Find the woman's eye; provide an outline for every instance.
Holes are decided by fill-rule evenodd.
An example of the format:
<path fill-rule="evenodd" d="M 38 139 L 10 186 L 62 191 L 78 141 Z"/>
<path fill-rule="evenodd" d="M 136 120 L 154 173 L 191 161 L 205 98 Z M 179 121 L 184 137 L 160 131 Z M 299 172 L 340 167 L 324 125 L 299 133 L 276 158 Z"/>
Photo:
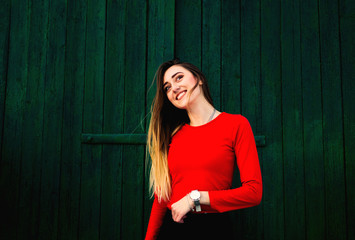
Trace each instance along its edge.
<path fill-rule="evenodd" d="M 184 77 L 181 75 L 177 77 L 176 80 L 179 81 Z"/>
<path fill-rule="evenodd" d="M 168 92 L 170 89 L 170 87 L 168 86 L 164 88 L 165 92 Z"/>

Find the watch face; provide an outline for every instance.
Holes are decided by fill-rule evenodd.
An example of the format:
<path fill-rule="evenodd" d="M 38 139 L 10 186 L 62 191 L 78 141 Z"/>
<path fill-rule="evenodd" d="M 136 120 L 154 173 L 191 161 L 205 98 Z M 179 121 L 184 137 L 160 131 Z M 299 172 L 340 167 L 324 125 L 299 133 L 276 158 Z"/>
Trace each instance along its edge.
<path fill-rule="evenodd" d="M 200 197 L 200 192 L 196 190 L 195 190 L 191 192 L 190 197 L 195 200 L 195 199 L 199 199 Z"/>

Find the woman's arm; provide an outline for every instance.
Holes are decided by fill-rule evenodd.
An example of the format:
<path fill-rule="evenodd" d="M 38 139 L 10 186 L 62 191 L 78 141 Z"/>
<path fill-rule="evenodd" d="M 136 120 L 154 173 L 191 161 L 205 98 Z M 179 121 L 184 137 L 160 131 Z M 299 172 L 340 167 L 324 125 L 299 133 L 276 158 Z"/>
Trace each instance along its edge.
<path fill-rule="evenodd" d="M 160 228 L 163 222 L 163 220 L 167 210 L 167 203 L 162 200 L 159 204 L 158 198 L 159 197 L 155 196 L 151 211 L 150 217 L 145 238 L 145 240 L 152 240 L 156 239 L 159 233 Z"/>
<path fill-rule="evenodd" d="M 208 192 L 209 196 L 210 206 L 214 209 L 220 212 L 235 210 L 243 208 L 252 207 L 257 205 L 261 202 L 262 194 L 262 179 L 259 161 L 254 136 L 250 125 L 248 121 L 245 117 L 242 117 L 241 122 L 236 133 L 234 145 L 234 151 L 236 156 L 237 164 L 240 174 L 240 178 L 242 186 L 237 188 L 228 190 L 212 191 Z"/>

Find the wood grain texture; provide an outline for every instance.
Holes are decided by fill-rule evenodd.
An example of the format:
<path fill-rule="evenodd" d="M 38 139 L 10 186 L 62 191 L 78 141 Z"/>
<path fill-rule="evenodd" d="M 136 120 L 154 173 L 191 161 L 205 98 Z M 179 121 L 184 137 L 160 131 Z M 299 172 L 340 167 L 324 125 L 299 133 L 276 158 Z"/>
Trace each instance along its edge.
<path fill-rule="evenodd" d="M 201 1 L 180 0 L 176 1 L 175 8 L 176 8 L 175 13 L 175 57 L 181 58 L 179 59 L 185 62 L 189 62 L 195 65 L 201 69 L 201 50 L 202 48 L 201 43 L 202 35 L 201 31 L 202 25 L 202 12 L 201 14 L 202 8 Z"/>
<path fill-rule="evenodd" d="M 88 1 L 87 6 L 86 29 L 85 69 L 84 98 L 83 123 L 83 132 L 95 132 L 102 133 L 103 123 L 104 79 L 105 57 L 105 29 L 106 7 L 105 2 Z M 79 239 L 99 239 L 100 235 L 100 213 L 102 166 L 102 145 L 96 145 L 94 146 L 82 146 L 81 186 L 80 193 Z"/>
<path fill-rule="evenodd" d="M 221 1 L 207 0 L 203 0 L 202 3 L 202 48 L 201 57 L 202 64 L 201 69 L 207 79 L 208 84 L 215 108 L 220 110 L 221 106 L 221 41 Z"/>
<path fill-rule="evenodd" d="M 82 150 L 81 145 L 78 141 L 82 132 L 84 83 L 85 77 L 85 47 L 86 25 L 86 14 L 87 10 L 86 1 L 67 1 L 67 8 L 66 38 L 65 57 L 65 66 L 63 98 L 62 142 L 62 147 L 60 173 L 60 189 L 58 219 L 58 239 L 77 239 L 79 233 L 80 187 Z"/>
<path fill-rule="evenodd" d="M 305 165 L 305 189 L 306 193 L 305 197 L 306 203 L 306 239 L 322 239 L 326 238 L 325 209 L 325 183 L 324 160 L 322 121 L 322 101 L 321 90 L 320 57 L 319 35 L 318 6 L 317 1 L 301 1 L 301 54 L 302 74 L 303 112 L 304 159 Z"/>
<path fill-rule="evenodd" d="M 300 21 L 300 2 L 291 0 L 293 1 L 281 1 L 281 57 L 282 67 L 281 71 L 282 81 L 282 111 L 283 139 L 284 185 L 285 227 L 285 239 L 306 239 L 305 218 L 305 188 L 303 152 L 303 126 L 302 121 L 303 117 L 302 104 L 301 62 Z"/>
<path fill-rule="evenodd" d="M 221 1 L 221 81 L 221 90 L 220 94 L 221 100 L 221 111 L 237 114 L 241 113 L 241 41 L 240 30 L 241 28 L 240 3 L 230 0 L 226 1 Z M 240 236 L 243 230 L 240 222 L 244 222 L 244 215 L 239 211 L 235 211 L 230 214 L 234 229 L 234 236 Z M 233 178 L 232 186 L 235 188 L 241 186 L 239 171 L 236 168 Z"/>
<path fill-rule="evenodd" d="M 5 105 L 6 87 L 8 67 L 9 47 L 10 22 L 11 0 L 7 0 L 2 2 L 2 6 L 0 10 L 0 46 L 3 46 L 0 49 L 0 151 L 2 148 L 2 140 L 4 123 L 5 111 Z M 0 161 L 0 167 L 1 165 L 1 159 Z"/>
<path fill-rule="evenodd" d="M 241 114 L 245 116 L 250 121 L 251 125 L 256 131 L 257 134 L 261 129 L 261 106 L 260 83 L 260 31 L 260 1 L 242 1 L 241 4 L 241 72 L 242 74 L 241 79 L 242 93 L 241 99 L 242 103 Z"/>
<path fill-rule="evenodd" d="M 283 182 L 284 178 L 283 168 L 284 160 L 282 154 L 283 149 L 282 142 L 282 130 L 280 127 L 282 124 L 281 104 L 282 100 L 281 87 L 281 65 L 280 38 L 274 36 L 280 36 L 281 32 L 281 27 L 279 22 L 280 16 L 281 1 L 268 0 L 261 2 L 261 78 L 262 126 L 263 133 L 267 136 L 268 144 L 268 148 L 261 148 L 263 164 L 262 166 L 263 172 L 263 190 L 264 230 L 265 238 L 270 239 L 285 239 L 284 203 L 284 186 L 281 184 L 273 184 Z"/>
<path fill-rule="evenodd" d="M 349 240 L 354 238 L 355 234 L 355 229 L 351 226 L 355 226 L 355 206 L 351 203 L 355 202 L 355 193 L 352 188 L 355 184 L 355 161 L 354 163 L 355 155 L 355 105 L 354 103 L 355 99 L 354 95 L 355 87 L 354 81 L 355 69 L 355 48 L 354 44 L 355 32 L 355 5 L 354 1 L 344 0 L 339 0 L 339 17 L 340 39 L 341 74 L 342 92 L 343 116 L 343 126 L 344 130 L 343 134 L 344 148 L 345 177 L 346 185 L 346 206 L 347 228 L 347 239 Z"/>
<path fill-rule="evenodd" d="M 26 229 L 18 224 L 21 211 L 31 202 L 19 201 L 23 194 L 19 190 L 24 188 L 23 184 L 23 178 L 21 170 L 22 166 L 22 152 L 23 120 L 24 108 L 26 100 L 26 90 L 28 75 L 28 50 L 29 44 L 28 39 L 30 26 L 28 9 L 30 4 L 19 1 L 12 1 L 11 5 L 19 6 L 15 8 L 11 6 L 10 20 L 11 22 L 9 44 L 8 70 L 7 74 L 5 111 L 3 123 L 2 148 L 1 153 L 0 184 L 0 188 L 2 199 L 1 209 L 3 213 L 2 217 L 4 223 L 1 227 L 2 235 L 10 239 L 21 238 L 21 231 L 27 234 Z"/>
<path fill-rule="evenodd" d="M 30 17 L 28 60 L 28 79 L 26 89 L 26 101 L 24 107 L 22 145 L 23 156 L 22 154 L 20 201 L 20 214 L 19 223 L 20 239 L 27 235 L 31 238 L 39 238 L 40 215 L 41 205 L 40 201 L 41 187 L 41 174 L 42 166 L 43 133 L 45 94 L 45 86 L 47 70 L 46 69 L 48 45 L 47 47 L 48 23 L 48 15 L 49 5 L 47 1 L 32 1 L 33 13 Z"/>
<path fill-rule="evenodd" d="M 144 132 L 145 100 L 146 84 L 146 64 L 146 47 L 147 35 L 146 22 L 147 6 L 146 1 L 127 1 L 126 24 L 133 27 L 126 29 L 125 34 L 126 39 L 131 39 L 125 43 L 125 84 L 124 89 L 125 93 L 124 102 L 124 118 L 123 127 L 124 133 L 140 133 Z M 143 227 L 144 173 L 144 146 L 123 146 L 122 165 L 122 194 L 124 197 L 122 200 L 122 212 L 121 239 L 143 239 Z"/>
<path fill-rule="evenodd" d="M 48 33 L 47 38 L 49 43 L 48 45 L 46 67 L 46 75 L 44 85 L 43 129 L 41 167 L 46 170 L 41 172 L 41 187 L 39 220 L 39 235 L 38 239 L 55 239 L 58 235 L 58 220 L 59 198 L 60 167 L 62 143 L 63 97 L 64 85 L 65 53 L 66 31 L 66 22 L 67 2 L 64 0 L 58 0 L 49 2 L 48 29 Z"/>
<path fill-rule="evenodd" d="M 261 72 L 261 57 L 260 53 L 261 49 L 260 34 L 261 34 L 260 21 L 261 1 L 241 1 L 241 82 L 241 114 L 248 119 L 254 134 L 255 135 L 262 131 L 261 113 L 261 80 L 260 76 Z M 255 208 L 244 209 L 240 211 L 241 217 L 238 222 L 240 230 L 239 237 L 247 239 L 255 239 L 262 234 L 263 223 L 264 220 L 261 214 L 263 210 L 263 204 Z M 262 151 L 258 150 L 259 159 L 262 159 Z M 259 161 L 262 167 L 263 161 Z M 265 202 L 265 198 L 263 197 L 263 203 Z"/>
<path fill-rule="evenodd" d="M 124 111 L 125 57 L 125 33 L 126 27 L 125 23 L 126 11 L 125 1 L 107 1 L 106 28 L 105 70 L 104 119 L 103 133 L 118 133 L 123 132 Z M 100 218 L 100 239 L 120 239 L 122 219 L 121 218 L 122 208 L 121 210 L 122 202 L 122 146 L 116 145 L 103 145 L 102 166 L 101 201 Z"/>
<path fill-rule="evenodd" d="M 334 238 L 346 240 L 346 196 L 344 172 L 343 133 L 342 112 L 341 89 L 340 60 L 338 3 L 333 1 L 321 1 L 319 4 L 319 10 L 321 65 L 323 116 L 323 134 L 325 177 L 325 197 L 327 238 L 331 239 Z"/>
<path fill-rule="evenodd" d="M 245 115 L 252 126 L 258 150 L 264 184 L 262 204 L 256 207 L 231 212 L 235 235 L 241 239 L 354 239 L 355 194 L 352 189 L 355 182 L 354 147 L 355 143 L 354 106 L 354 19 L 355 3 L 349 0 L 274 1 L 268 0 L 259 1 L 161 0 L 144 1 L 110 0 L 104 1 L 30 0 L 26 1 L 4 0 L 0 12 L 0 150 L 0 180 L 1 212 L 0 239 L 142 239 L 146 231 L 152 202 L 149 197 L 147 159 L 145 142 L 150 115 L 150 106 L 156 91 L 153 79 L 158 66 L 165 61 L 177 57 L 194 64 L 203 70 L 209 81 L 216 107 L 221 111 Z M 236 170 L 233 187 L 240 186 L 239 174 Z"/>
<path fill-rule="evenodd" d="M 233 114 L 241 113 L 241 39 L 240 32 L 241 28 L 240 15 L 240 3 L 230 0 L 221 2 L 221 48 L 221 90 L 220 94 L 221 100 L 221 110 L 230 113 L 235 113 Z"/>

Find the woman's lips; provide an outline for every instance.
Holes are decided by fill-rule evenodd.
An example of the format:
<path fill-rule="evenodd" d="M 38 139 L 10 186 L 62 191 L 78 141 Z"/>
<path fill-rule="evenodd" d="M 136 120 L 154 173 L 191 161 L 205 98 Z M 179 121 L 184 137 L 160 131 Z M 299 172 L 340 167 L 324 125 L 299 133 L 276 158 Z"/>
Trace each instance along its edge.
<path fill-rule="evenodd" d="M 179 100 L 184 97 L 185 93 L 186 95 L 186 90 L 181 92 L 176 96 L 176 100 Z"/>

